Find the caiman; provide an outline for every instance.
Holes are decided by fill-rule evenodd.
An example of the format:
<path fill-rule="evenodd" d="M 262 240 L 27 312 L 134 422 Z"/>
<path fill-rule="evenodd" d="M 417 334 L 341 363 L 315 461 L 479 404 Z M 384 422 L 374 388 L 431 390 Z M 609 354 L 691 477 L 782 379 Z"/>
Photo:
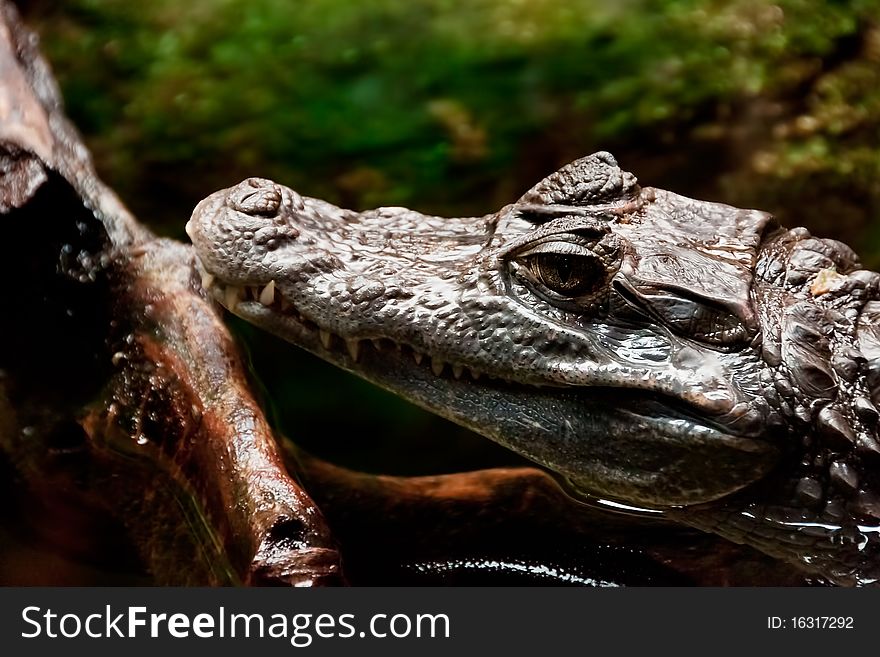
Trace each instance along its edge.
<path fill-rule="evenodd" d="M 343 368 L 504 445 L 556 473 L 577 496 L 660 512 L 670 519 L 751 546 L 838 585 L 865 585 L 880 582 L 880 450 L 877 407 L 880 402 L 880 274 L 862 269 L 853 250 L 838 241 L 813 237 L 805 228 L 782 229 L 769 213 L 696 200 L 640 184 L 602 151 L 564 166 L 498 212 L 483 217 L 441 218 L 394 206 L 357 213 L 298 193 L 272 181 L 255 177 L 209 196 L 196 207 L 187 229 L 199 256 L 204 288 L 231 312 Z"/>

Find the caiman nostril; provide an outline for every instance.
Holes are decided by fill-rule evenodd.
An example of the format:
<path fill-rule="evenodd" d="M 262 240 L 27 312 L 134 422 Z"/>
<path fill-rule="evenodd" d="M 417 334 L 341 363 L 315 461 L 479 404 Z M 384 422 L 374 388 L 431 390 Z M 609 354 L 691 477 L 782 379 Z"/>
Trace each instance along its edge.
<path fill-rule="evenodd" d="M 276 214 L 281 204 L 282 196 L 281 191 L 277 185 L 271 181 L 259 178 L 250 178 L 237 185 L 230 193 L 228 199 L 229 206 L 235 210 L 251 215 L 272 216 Z"/>

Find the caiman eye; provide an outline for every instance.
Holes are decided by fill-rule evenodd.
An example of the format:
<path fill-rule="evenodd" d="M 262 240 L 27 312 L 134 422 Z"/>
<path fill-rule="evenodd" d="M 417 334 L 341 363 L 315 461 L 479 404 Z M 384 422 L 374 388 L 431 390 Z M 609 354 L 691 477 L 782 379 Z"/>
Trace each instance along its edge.
<path fill-rule="evenodd" d="M 596 257 L 580 255 L 552 253 L 537 253 L 527 257 L 526 261 L 531 272 L 535 279 L 550 290 L 562 296 L 569 297 L 577 297 L 592 291 L 604 282 L 605 274 L 602 264 Z"/>

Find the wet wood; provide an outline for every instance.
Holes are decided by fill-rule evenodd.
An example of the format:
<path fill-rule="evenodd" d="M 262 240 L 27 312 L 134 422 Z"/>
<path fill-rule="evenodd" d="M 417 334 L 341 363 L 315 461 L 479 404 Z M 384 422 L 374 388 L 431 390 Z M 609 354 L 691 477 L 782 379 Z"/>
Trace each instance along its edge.
<path fill-rule="evenodd" d="M 283 468 L 270 427 L 251 393 L 241 358 L 215 307 L 201 296 L 188 247 L 155 237 L 140 225 L 95 175 L 88 152 L 64 116 L 57 87 L 31 33 L 22 26 L 11 4 L 0 7 L 0 222 L 4 235 L 3 278 L 16 282 L 0 324 L 0 444 L 28 493 L 47 514 L 72 506 L 108 512 L 124 525 L 145 569 L 156 582 L 174 584 L 339 584 L 342 580 L 338 551 L 318 509 Z M 51 514 L 35 522 L 53 522 Z"/>

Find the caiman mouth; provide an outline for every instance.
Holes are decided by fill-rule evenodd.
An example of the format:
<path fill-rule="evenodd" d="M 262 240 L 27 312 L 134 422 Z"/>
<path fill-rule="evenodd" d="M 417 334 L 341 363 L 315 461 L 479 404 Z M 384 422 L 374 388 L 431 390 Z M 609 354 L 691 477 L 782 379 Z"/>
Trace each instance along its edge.
<path fill-rule="evenodd" d="M 415 404 L 500 443 L 569 480 L 575 489 L 651 508 L 700 503 L 722 498 L 764 477 L 779 462 L 779 448 L 759 434 L 745 433 L 705 415 L 694 403 L 657 391 L 625 386 L 577 386 L 512 380 L 444 359 L 386 337 L 346 339 L 314 321 L 283 296 L 273 281 L 262 285 L 227 284 L 202 271 L 203 287 L 231 312 L 379 386 L 401 395 Z"/>
<path fill-rule="evenodd" d="M 330 354 L 347 355 L 352 363 L 358 363 L 365 350 L 387 353 L 393 351 L 400 353 L 402 357 L 409 356 L 416 365 L 430 369 L 435 377 L 451 376 L 455 379 L 469 378 L 476 382 L 485 374 L 474 368 L 445 361 L 418 350 L 410 345 L 387 338 L 345 338 L 323 327 L 302 313 L 277 290 L 273 281 L 265 285 L 243 285 L 225 284 L 202 270 L 202 285 L 225 307 L 235 314 L 246 315 L 247 319 L 259 317 L 281 318 L 295 321 L 304 331 L 317 339 L 324 351 Z M 491 375 L 484 375 L 491 379 L 499 379 Z"/>
<path fill-rule="evenodd" d="M 367 362 L 381 364 L 393 353 L 399 362 L 413 362 L 417 371 L 430 372 L 435 379 L 468 382 L 482 381 L 481 385 L 503 386 L 553 391 L 587 391 L 591 400 L 612 405 L 622 411 L 639 417 L 645 423 L 659 422 L 665 426 L 677 421 L 700 429 L 703 436 L 748 451 L 750 443 L 767 444 L 761 437 L 742 432 L 704 415 L 687 401 L 660 391 L 649 391 L 631 387 L 607 385 L 585 386 L 570 386 L 552 382 L 540 383 L 513 380 L 477 369 L 472 366 L 447 361 L 412 346 L 386 337 L 372 338 L 345 338 L 325 328 L 304 314 L 278 291 L 273 280 L 265 285 L 239 285 L 223 283 L 201 269 L 203 287 L 229 310 L 259 324 L 294 322 L 301 333 L 297 342 L 345 369 L 373 378 L 363 365 Z M 621 398 L 621 390 L 626 390 L 626 398 Z"/>

